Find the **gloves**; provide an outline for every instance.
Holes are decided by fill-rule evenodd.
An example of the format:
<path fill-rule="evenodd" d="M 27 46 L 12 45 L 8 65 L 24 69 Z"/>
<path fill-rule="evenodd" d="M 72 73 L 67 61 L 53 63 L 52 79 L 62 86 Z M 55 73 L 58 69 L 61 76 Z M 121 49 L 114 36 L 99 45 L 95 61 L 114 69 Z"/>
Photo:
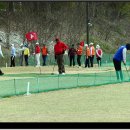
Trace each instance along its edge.
<path fill-rule="evenodd" d="M 123 62 L 123 63 L 126 67 L 126 62 L 124 61 Z"/>

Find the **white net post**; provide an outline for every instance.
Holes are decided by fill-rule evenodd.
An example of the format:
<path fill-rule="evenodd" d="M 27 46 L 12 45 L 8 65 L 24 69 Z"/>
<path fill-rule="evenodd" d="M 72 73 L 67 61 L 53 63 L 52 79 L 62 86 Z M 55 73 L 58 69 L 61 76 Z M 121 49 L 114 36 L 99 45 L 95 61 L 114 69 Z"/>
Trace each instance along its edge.
<path fill-rule="evenodd" d="M 32 93 L 28 92 L 30 91 L 30 82 L 28 82 L 27 85 L 27 91 L 26 95 L 30 95 Z"/>

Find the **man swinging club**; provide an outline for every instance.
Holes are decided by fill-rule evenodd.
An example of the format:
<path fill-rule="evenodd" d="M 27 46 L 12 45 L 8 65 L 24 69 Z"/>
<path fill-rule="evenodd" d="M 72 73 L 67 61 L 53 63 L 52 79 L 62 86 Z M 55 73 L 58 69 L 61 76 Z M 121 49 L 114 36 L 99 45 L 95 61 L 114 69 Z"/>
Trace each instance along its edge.
<path fill-rule="evenodd" d="M 126 54 L 127 50 L 130 50 L 130 44 L 129 43 L 125 45 L 120 47 L 119 48 L 115 54 L 113 58 L 113 61 L 116 73 L 117 79 L 118 81 L 120 76 L 121 81 L 123 81 L 123 74 L 121 68 L 121 64 L 122 60 L 125 66 L 126 64 Z"/>

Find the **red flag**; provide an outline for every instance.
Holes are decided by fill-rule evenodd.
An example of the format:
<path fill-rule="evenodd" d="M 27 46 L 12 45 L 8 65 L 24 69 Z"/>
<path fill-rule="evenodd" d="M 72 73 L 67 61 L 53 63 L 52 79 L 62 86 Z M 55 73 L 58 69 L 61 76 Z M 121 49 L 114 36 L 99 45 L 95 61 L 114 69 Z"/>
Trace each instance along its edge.
<path fill-rule="evenodd" d="M 37 33 L 35 32 L 28 32 L 25 37 L 27 37 L 25 38 L 29 41 L 36 40 L 38 39 Z"/>
<path fill-rule="evenodd" d="M 82 46 L 84 46 L 84 41 L 81 41 L 80 44 Z"/>

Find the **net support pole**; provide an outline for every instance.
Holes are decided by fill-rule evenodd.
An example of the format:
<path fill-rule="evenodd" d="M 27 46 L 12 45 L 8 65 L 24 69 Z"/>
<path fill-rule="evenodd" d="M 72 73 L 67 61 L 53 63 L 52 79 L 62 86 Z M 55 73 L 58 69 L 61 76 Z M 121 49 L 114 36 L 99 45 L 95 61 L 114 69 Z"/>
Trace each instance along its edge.
<path fill-rule="evenodd" d="M 79 87 L 79 74 L 78 72 L 77 79 L 77 87 Z"/>
<path fill-rule="evenodd" d="M 30 82 L 28 82 L 27 85 L 27 93 L 26 94 L 27 96 L 31 94 L 29 91 L 30 91 Z"/>

